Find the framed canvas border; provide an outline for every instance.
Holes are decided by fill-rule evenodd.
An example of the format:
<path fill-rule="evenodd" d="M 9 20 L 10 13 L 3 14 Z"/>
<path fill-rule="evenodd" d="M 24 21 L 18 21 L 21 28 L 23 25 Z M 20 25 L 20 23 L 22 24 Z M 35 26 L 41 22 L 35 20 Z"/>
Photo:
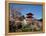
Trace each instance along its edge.
<path fill-rule="evenodd" d="M 45 3 L 43 2 L 30 2 L 18 1 L 5 1 L 5 34 L 6 36 L 9 35 L 16 35 L 27 34 L 34 34 L 37 33 L 35 34 L 40 33 L 44 33 L 45 31 Z M 18 32 L 14 33 L 16 32 L 11 33 L 7 32 L 9 31 L 9 25 L 8 27 L 9 23 L 8 20 L 9 22 L 9 3 L 13 3 L 24 4 L 39 4 L 43 5 L 43 10 L 42 8 L 43 13 L 42 17 L 43 15 L 43 31 L 41 32 L 20 32 L 16 33 Z"/>

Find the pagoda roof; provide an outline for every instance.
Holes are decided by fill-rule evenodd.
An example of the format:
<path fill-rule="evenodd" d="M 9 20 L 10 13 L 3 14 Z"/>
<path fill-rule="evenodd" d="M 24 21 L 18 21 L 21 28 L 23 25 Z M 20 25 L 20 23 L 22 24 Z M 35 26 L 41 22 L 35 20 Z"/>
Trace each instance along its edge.
<path fill-rule="evenodd" d="M 28 13 L 25 15 L 34 15 L 32 13 Z"/>

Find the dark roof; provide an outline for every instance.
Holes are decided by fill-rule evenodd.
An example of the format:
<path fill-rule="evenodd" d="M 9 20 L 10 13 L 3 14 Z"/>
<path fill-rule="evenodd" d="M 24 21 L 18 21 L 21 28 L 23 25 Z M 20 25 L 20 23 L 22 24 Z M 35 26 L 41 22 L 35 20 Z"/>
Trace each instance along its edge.
<path fill-rule="evenodd" d="M 25 15 L 34 15 L 32 13 L 28 13 Z"/>

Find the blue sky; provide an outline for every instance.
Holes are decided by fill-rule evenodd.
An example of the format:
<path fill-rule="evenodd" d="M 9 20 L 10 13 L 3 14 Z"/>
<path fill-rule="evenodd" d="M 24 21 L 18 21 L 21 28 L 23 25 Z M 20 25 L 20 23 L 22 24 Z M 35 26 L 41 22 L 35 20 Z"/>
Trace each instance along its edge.
<path fill-rule="evenodd" d="M 17 4 L 13 3 L 15 4 L 11 3 L 10 6 L 11 10 L 12 9 L 20 8 L 22 10 L 17 10 L 23 14 L 21 15 L 25 15 L 26 17 L 26 14 L 30 12 L 34 14 L 33 18 L 34 16 L 37 20 L 38 19 L 42 18 L 42 5 L 38 5 L 26 4 Z"/>

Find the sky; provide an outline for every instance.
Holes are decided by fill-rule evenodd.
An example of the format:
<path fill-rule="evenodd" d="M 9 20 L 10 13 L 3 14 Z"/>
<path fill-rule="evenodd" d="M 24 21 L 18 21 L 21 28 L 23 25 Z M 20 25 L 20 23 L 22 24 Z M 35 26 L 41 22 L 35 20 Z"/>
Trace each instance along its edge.
<path fill-rule="evenodd" d="M 41 19 L 42 17 L 42 8 L 43 6 L 42 5 L 38 5 L 26 4 L 22 4 L 10 3 L 10 9 L 13 9 L 20 8 L 20 10 L 17 10 L 23 14 L 21 15 L 25 15 L 26 17 L 26 14 L 31 12 L 31 13 L 35 14 L 32 16 L 37 19 Z"/>

